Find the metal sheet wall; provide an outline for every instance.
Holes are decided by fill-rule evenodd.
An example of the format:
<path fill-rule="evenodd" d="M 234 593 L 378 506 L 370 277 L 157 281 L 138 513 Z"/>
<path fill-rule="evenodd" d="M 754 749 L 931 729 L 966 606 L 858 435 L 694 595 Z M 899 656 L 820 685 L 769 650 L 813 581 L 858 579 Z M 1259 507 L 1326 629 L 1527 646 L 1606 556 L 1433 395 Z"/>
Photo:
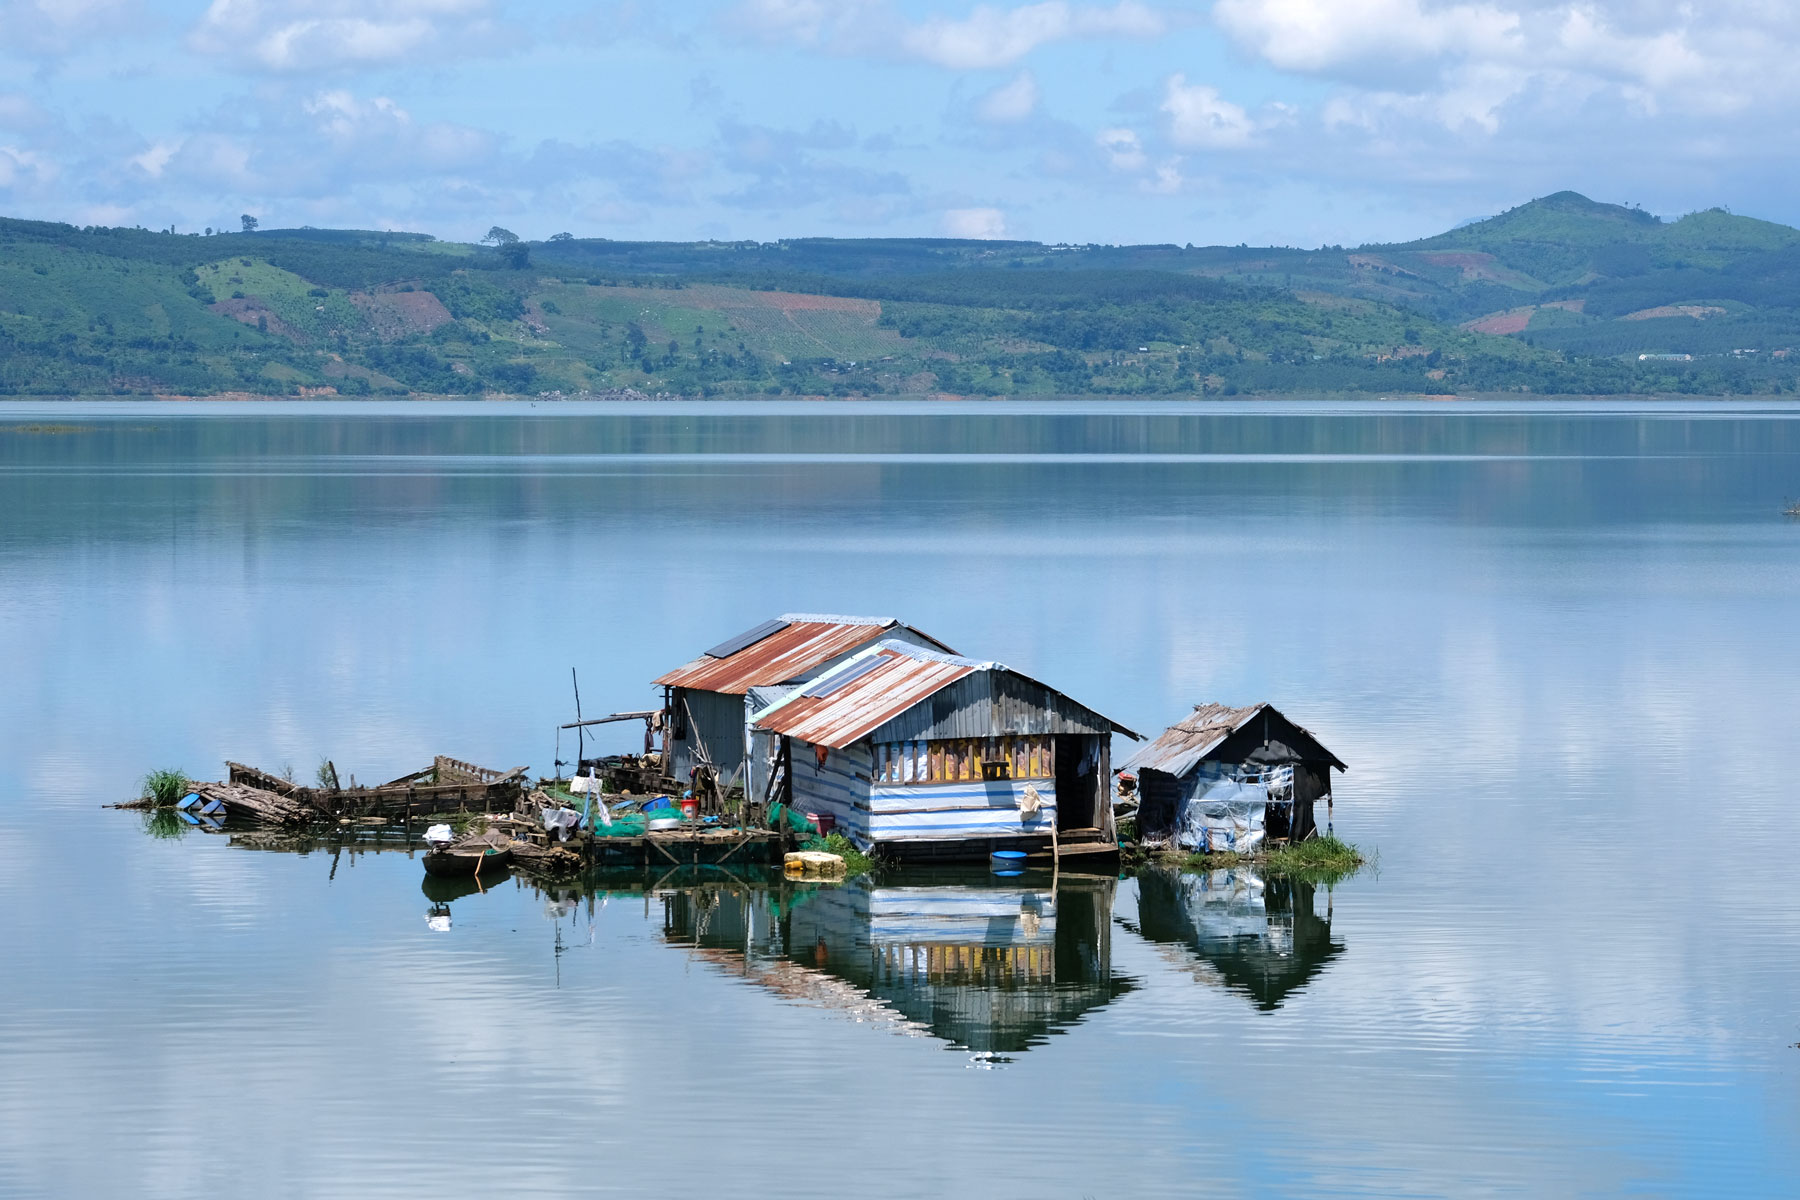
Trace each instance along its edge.
<path fill-rule="evenodd" d="M 867 742 L 844 749 L 829 751 L 824 765 L 819 763 L 812 744 L 796 739 L 791 742 L 792 770 L 792 806 L 801 813 L 827 813 L 834 818 L 839 831 L 866 846 L 869 836 L 869 797 L 872 760 Z"/>
<path fill-rule="evenodd" d="M 981 671 L 961 679 L 885 723 L 869 735 L 874 742 L 1035 734 L 1111 734 L 1111 725 L 1106 719 L 1063 696 L 1016 675 L 1001 671 Z"/>
<path fill-rule="evenodd" d="M 744 697 L 733 694 L 699 691 L 677 688 L 671 698 L 677 728 L 685 727 L 684 735 L 673 743 L 673 776 L 685 783 L 689 771 L 698 761 L 693 749 L 696 741 L 702 742 L 718 770 L 721 784 L 729 783 L 733 774 L 745 760 L 745 722 Z"/>
<path fill-rule="evenodd" d="M 1048 780 L 1031 781 L 974 781 L 955 784 L 906 785 L 876 785 L 870 792 L 870 835 L 875 844 L 905 840 L 939 842 L 996 838 L 1049 837 L 1058 820 L 1054 785 Z M 1024 814 L 1018 803 L 1028 785 L 1038 789 L 1041 807 L 1033 814 Z"/>

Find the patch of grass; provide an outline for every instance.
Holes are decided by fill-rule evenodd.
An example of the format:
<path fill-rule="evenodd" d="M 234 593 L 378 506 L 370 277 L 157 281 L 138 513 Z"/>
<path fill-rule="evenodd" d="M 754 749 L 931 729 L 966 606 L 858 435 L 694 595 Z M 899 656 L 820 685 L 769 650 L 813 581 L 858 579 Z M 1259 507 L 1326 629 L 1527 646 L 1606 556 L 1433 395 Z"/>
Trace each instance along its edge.
<path fill-rule="evenodd" d="M 1328 835 L 1276 848 L 1264 857 L 1268 867 L 1273 872 L 1301 877 L 1328 876 L 1342 877 L 1351 874 L 1364 865 L 1365 860 L 1356 847 L 1332 835 Z"/>
<path fill-rule="evenodd" d="M 866 874 L 873 870 L 877 864 L 874 858 L 860 851 L 846 835 L 835 832 L 823 838 L 815 837 L 806 844 L 805 849 L 835 854 L 843 858 L 847 876 Z"/>
<path fill-rule="evenodd" d="M 184 771 L 177 769 L 162 769 L 151 772 L 144 777 L 141 786 L 141 797 L 152 802 L 158 807 L 172 807 L 188 792 L 189 782 Z"/>
<path fill-rule="evenodd" d="M 1247 855 L 1230 852 L 1179 854 L 1167 854 L 1156 857 L 1192 870 L 1215 870 L 1247 865 L 1256 867 L 1271 875 L 1280 875 L 1316 883 L 1331 884 L 1355 873 L 1368 862 L 1356 846 L 1329 835 L 1294 844 L 1279 846 L 1263 854 Z"/>

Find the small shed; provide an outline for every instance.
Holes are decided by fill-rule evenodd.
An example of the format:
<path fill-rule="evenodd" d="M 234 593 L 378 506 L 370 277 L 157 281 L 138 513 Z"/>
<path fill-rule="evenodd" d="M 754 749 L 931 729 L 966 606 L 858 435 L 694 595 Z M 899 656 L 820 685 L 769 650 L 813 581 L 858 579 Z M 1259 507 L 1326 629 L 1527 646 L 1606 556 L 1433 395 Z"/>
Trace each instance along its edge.
<path fill-rule="evenodd" d="M 1138 834 L 1142 843 L 1205 851 L 1252 851 L 1265 839 L 1298 841 L 1316 835 L 1315 807 L 1320 800 L 1331 803 L 1331 770 L 1348 768 L 1310 732 L 1287 718 L 1267 702 L 1241 707 L 1205 703 L 1130 756 L 1119 771 L 1135 775 L 1139 789 Z"/>
<path fill-rule="evenodd" d="M 749 753 L 750 720 L 768 703 L 875 642 L 888 639 L 950 653 L 948 646 L 893 618 L 789 613 L 762 623 L 712 647 L 697 658 L 654 679 L 664 690 L 666 769 L 671 776 L 685 781 L 695 766 L 711 766 L 721 786 L 729 786 L 742 771 L 747 794 L 760 795 L 765 781 L 757 770 L 759 757 Z"/>
<path fill-rule="evenodd" d="M 780 739 L 775 781 L 797 810 L 822 814 L 855 842 L 912 857 L 976 858 L 1001 849 L 1079 853 L 1117 850 L 1111 802 L 1110 744 L 1115 731 L 1139 740 L 1139 735 L 1063 694 L 999 663 L 976 661 L 889 639 L 861 652 L 772 704 L 756 718 L 755 727 Z"/>

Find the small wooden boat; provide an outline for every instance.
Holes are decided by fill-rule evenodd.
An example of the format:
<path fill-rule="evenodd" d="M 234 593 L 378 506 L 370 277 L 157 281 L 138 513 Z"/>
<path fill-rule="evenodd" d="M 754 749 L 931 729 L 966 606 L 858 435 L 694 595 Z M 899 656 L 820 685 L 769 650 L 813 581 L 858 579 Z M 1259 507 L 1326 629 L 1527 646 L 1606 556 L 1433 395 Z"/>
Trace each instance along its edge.
<path fill-rule="evenodd" d="M 511 858 L 511 848 L 481 842 L 462 845 L 453 845 L 440 849 L 429 851 L 423 855 L 423 865 L 429 874 L 448 877 L 471 876 L 479 878 L 485 873 L 491 872 L 495 874 L 509 865 Z"/>

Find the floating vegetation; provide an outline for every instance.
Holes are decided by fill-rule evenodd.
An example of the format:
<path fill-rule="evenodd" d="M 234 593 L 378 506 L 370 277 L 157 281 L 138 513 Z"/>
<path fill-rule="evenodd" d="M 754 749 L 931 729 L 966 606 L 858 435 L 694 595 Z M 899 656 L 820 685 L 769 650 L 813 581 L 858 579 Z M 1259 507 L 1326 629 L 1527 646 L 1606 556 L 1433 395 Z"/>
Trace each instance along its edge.
<path fill-rule="evenodd" d="M 1211 870 L 1253 865 L 1270 876 L 1284 876 L 1313 883 L 1332 884 L 1355 873 L 1369 862 L 1355 846 L 1330 834 L 1294 844 L 1278 846 L 1264 853 L 1242 854 L 1227 852 L 1164 856 L 1163 862 L 1171 858 L 1192 869 Z"/>
<path fill-rule="evenodd" d="M 816 837 L 807 842 L 805 849 L 825 852 L 837 855 L 843 859 L 846 876 L 866 874 L 873 870 L 877 864 L 874 858 L 860 851 L 848 837 L 840 833 L 834 832 L 824 837 Z"/>
<path fill-rule="evenodd" d="M 151 772 L 143 778 L 140 796 L 160 808 L 171 808 L 189 791 L 189 781 L 185 772 L 178 769 L 164 769 Z"/>
<path fill-rule="evenodd" d="M 1265 858 L 1268 869 L 1274 873 L 1315 880 L 1348 876 L 1364 866 L 1366 861 L 1355 845 L 1347 843 L 1331 834 L 1275 848 Z"/>

